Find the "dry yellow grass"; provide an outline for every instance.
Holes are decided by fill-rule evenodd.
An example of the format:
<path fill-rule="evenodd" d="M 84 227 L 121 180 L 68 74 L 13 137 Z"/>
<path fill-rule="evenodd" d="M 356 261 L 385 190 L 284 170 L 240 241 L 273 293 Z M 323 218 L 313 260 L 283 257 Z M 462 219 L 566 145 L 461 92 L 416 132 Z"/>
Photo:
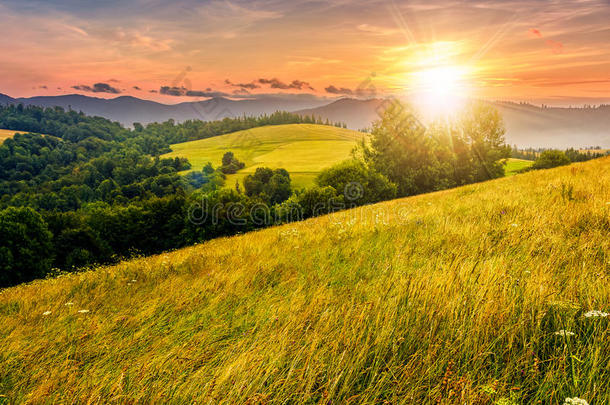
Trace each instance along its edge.
<path fill-rule="evenodd" d="M 393 201 L 230 238 L 220 239 L 170 253 L 7 289 L 0 294 L 0 393 L 13 403 L 326 403 L 561 404 L 566 396 L 585 398 L 592 404 L 610 404 L 610 317 L 584 317 L 588 310 L 610 311 L 610 158 L 550 170 L 533 172 L 442 192 Z"/>
<path fill-rule="evenodd" d="M 10 130 L 0 129 L 0 143 L 4 142 L 4 140 L 5 140 L 12 137 L 13 136 L 17 133 L 23 133 L 25 132 Z"/>

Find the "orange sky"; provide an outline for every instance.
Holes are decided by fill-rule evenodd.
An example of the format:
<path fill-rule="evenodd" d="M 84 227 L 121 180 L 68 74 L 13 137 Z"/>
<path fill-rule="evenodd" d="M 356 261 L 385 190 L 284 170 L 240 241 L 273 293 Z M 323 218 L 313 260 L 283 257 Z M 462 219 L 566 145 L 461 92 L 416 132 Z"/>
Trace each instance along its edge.
<path fill-rule="evenodd" d="M 173 2 L 150 0 L 92 2 L 80 0 L 51 0 L 45 1 L 3 0 L 0 4 L 0 47 L 3 56 L 0 66 L 0 92 L 15 97 L 77 93 L 102 97 L 129 95 L 169 103 L 199 99 L 219 95 L 247 98 L 264 93 L 310 93 L 325 97 L 355 94 L 362 96 L 406 95 L 413 90 L 413 73 L 438 66 L 463 68 L 470 95 L 495 99 L 523 100 L 560 104 L 610 101 L 610 1 L 542 1 L 387 1 L 341 0 L 319 1 L 225 1 L 181 0 Z"/>

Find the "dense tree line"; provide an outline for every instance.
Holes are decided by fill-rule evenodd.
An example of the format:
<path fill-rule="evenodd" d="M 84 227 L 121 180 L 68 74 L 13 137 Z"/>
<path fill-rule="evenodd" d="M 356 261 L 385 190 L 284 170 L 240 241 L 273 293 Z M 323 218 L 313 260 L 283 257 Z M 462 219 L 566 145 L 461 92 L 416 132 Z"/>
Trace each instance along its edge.
<path fill-rule="evenodd" d="M 306 116 L 280 111 L 267 115 L 256 117 L 247 116 L 235 118 L 226 118 L 216 121 L 211 121 L 189 120 L 182 123 L 177 123 L 171 119 L 162 123 L 152 123 L 145 126 L 145 127 L 138 123 L 134 123 L 134 130 L 138 133 L 146 134 L 148 139 L 159 139 L 171 144 L 179 143 L 203 139 L 234 132 L 263 126 L 274 125 L 297 124 L 309 124 L 330 125 L 345 128 L 347 124 L 337 122 L 335 123 L 312 116 Z"/>
<path fill-rule="evenodd" d="M 599 158 L 608 155 L 610 152 L 604 150 L 598 146 L 589 148 L 583 151 L 572 148 L 567 149 L 561 152 L 568 158 L 570 162 L 581 162 Z M 521 159 L 534 161 L 538 159 L 542 153 L 549 151 L 553 151 L 556 149 L 540 148 L 533 148 L 519 149 L 516 145 L 512 147 L 511 153 L 511 157 Z"/>

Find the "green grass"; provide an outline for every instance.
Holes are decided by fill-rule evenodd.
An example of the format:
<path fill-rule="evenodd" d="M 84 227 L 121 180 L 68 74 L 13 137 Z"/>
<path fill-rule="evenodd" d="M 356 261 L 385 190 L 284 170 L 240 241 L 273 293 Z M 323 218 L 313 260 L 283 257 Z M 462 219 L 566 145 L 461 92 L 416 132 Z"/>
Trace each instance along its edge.
<path fill-rule="evenodd" d="M 207 162 L 211 162 L 215 167 L 220 166 L 222 155 L 228 151 L 234 152 L 237 158 L 247 164 L 246 168 L 234 175 L 227 176 L 226 187 L 234 187 L 236 179 L 240 181 L 247 175 L 252 173 L 259 167 L 286 168 L 291 176 L 293 187 L 298 188 L 311 186 L 315 178 L 320 171 L 350 157 L 350 152 L 365 135 L 359 132 L 330 126 L 307 124 L 293 124 L 261 127 L 206 139 L 172 145 L 172 152 L 163 157 L 187 157 L 191 163 L 193 170 L 201 170 Z"/>
<path fill-rule="evenodd" d="M 511 176 L 519 173 L 523 169 L 527 168 L 533 165 L 533 161 L 521 159 L 511 158 L 506 159 L 505 172 L 506 176 Z"/>
<path fill-rule="evenodd" d="M 146 403 L 275 404 L 301 403 L 396 404 L 562 404 L 564 398 L 577 396 L 595 404 L 610 404 L 610 318 L 583 317 L 586 310 L 610 310 L 610 157 L 554 169 L 538 171 L 426 195 L 392 201 L 229 238 L 223 238 L 170 253 L 6 289 L 0 295 L 0 392 L 11 403 Z M 556 335 L 559 330 L 574 332 L 573 336 Z"/>

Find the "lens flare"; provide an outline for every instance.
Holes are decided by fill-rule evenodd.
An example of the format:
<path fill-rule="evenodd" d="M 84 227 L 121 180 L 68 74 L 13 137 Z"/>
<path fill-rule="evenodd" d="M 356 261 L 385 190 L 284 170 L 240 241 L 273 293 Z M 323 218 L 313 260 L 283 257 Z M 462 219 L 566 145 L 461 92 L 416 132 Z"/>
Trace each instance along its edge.
<path fill-rule="evenodd" d="M 420 109 L 423 114 L 429 118 L 436 118 L 440 116 L 447 116 L 455 114 L 463 107 L 467 99 L 470 95 L 470 73 L 467 67 L 451 65 L 443 65 L 423 68 L 412 73 L 410 79 L 410 86 L 413 100 Z"/>

